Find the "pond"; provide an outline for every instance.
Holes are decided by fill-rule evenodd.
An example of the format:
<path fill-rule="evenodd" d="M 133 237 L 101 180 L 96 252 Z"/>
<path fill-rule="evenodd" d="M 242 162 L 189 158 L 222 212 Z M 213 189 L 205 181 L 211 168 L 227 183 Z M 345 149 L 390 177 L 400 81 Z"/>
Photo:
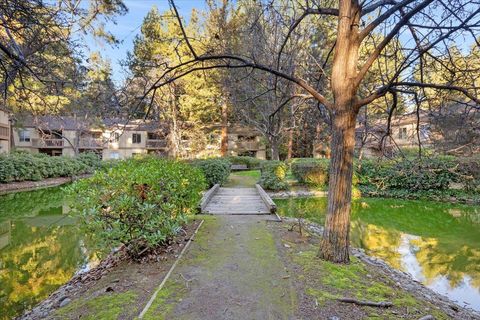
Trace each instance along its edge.
<path fill-rule="evenodd" d="M 354 201 L 352 209 L 351 237 L 352 245 L 364 249 L 369 255 L 381 258 L 393 267 L 404 271 L 433 290 L 448 297 L 462 305 L 480 311 L 480 207 L 457 204 L 389 199 L 366 198 Z M 280 215 L 306 218 L 312 221 L 323 224 L 327 206 L 326 198 L 300 198 L 295 199 L 276 199 Z"/>
<path fill-rule="evenodd" d="M 0 196 L 0 319 L 9 319 L 32 307 L 45 298 L 77 273 L 88 269 L 98 262 L 97 256 L 88 249 L 88 239 L 82 235 L 77 226 L 77 221 L 68 215 L 68 202 L 65 198 L 65 192 L 59 187 L 18 193 Z"/>

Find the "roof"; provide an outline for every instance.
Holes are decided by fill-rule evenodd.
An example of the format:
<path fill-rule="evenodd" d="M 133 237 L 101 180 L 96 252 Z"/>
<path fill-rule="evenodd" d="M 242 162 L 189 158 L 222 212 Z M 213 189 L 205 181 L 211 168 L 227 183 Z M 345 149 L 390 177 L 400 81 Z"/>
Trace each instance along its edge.
<path fill-rule="evenodd" d="M 149 120 L 133 119 L 134 120 L 109 118 L 103 119 L 86 119 L 63 116 L 44 116 L 34 117 L 30 116 L 18 119 L 17 122 L 21 127 L 40 128 L 47 130 L 99 130 L 107 128 L 110 129 L 116 129 L 128 131 L 149 131 L 153 132 L 166 127 L 166 123 Z"/>

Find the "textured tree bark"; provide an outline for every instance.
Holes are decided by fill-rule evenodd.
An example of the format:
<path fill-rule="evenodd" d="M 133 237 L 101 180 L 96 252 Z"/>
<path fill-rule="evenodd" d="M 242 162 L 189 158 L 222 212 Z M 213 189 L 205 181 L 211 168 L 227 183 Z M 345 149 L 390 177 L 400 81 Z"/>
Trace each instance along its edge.
<path fill-rule="evenodd" d="M 221 156 L 223 157 L 227 156 L 228 148 L 228 110 L 227 105 L 225 102 L 222 106 L 221 115 L 222 120 L 221 141 Z"/>
<path fill-rule="evenodd" d="M 358 111 L 357 100 L 357 92 L 358 86 L 355 80 L 357 75 L 358 55 L 360 42 L 359 37 L 359 24 L 361 9 L 358 0 L 339 0 L 339 20 L 337 32 L 337 39 L 332 69 L 331 85 L 334 98 L 334 105 L 331 111 L 332 123 L 331 157 L 328 196 L 328 208 L 323 237 L 320 245 L 319 258 L 338 263 L 349 263 L 349 237 L 351 202 L 351 193 L 353 169 L 353 158 L 355 142 L 355 124 Z"/>
<path fill-rule="evenodd" d="M 355 122 L 356 114 L 351 112 L 345 112 L 335 116 L 332 122 L 332 137 L 331 146 L 332 154 L 330 162 L 330 169 L 328 199 L 328 208 L 323 237 L 320 246 L 319 257 L 326 260 L 339 263 L 347 263 L 349 260 L 349 235 L 351 203 L 351 189 L 353 170 L 353 157 L 355 141 Z"/>

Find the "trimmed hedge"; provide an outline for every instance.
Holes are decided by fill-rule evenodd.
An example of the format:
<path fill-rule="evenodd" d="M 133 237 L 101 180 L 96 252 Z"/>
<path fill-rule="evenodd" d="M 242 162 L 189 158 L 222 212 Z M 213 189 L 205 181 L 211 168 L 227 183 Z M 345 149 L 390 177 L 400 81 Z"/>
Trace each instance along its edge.
<path fill-rule="evenodd" d="M 128 253 L 132 258 L 136 259 L 165 243 L 181 230 L 181 226 L 187 221 L 188 216 L 194 214 L 201 197 L 201 192 L 207 186 L 202 172 L 186 163 L 152 157 L 120 161 L 113 167 L 105 171 L 98 170 L 91 178 L 78 181 L 68 188 L 70 195 L 75 197 L 74 210 L 83 217 L 87 231 L 94 233 L 106 251 L 121 244 L 125 245 Z"/>
<path fill-rule="evenodd" d="M 271 190 L 284 190 L 288 189 L 288 184 L 286 180 L 287 165 L 283 162 L 279 161 L 264 161 L 261 166 L 261 175 L 259 183 L 264 189 Z"/>
<path fill-rule="evenodd" d="M 396 190 L 401 189 L 408 190 L 412 192 L 432 190 L 447 190 L 452 182 L 456 182 L 456 178 L 457 174 L 451 169 L 455 167 L 455 159 L 451 157 L 438 156 L 429 158 L 415 159 L 409 159 L 405 158 L 396 160 L 389 160 L 385 161 L 379 160 L 366 160 L 362 161 L 361 169 L 358 173 L 360 185 L 371 187 L 380 190 Z"/>
<path fill-rule="evenodd" d="M 227 159 L 232 163 L 230 164 L 239 165 L 246 165 L 248 169 L 258 169 L 263 161 L 266 161 L 254 157 L 244 156 L 229 156 Z"/>
<path fill-rule="evenodd" d="M 81 174 L 90 173 L 101 166 L 101 162 L 97 155 L 91 154 L 82 154 L 75 158 L 67 157 L 63 156 L 53 157 L 43 154 L 33 154 L 25 152 L 15 152 L 10 154 L 0 156 L 0 182 L 3 183 L 19 181 L 36 181 L 48 178 L 63 177 L 68 177 Z"/>
<path fill-rule="evenodd" d="M 205 177 L 207 183 L 210 188 L 217 183 L 221 185 L 226 182 L 230 174 L 231 168 L 231 163 L 227 159 L 223 158 L 213 158 L 211 159 L 193 160 L 192 165 L 200 169 L 203 173 Z"/>
<path fill-rule="evenodd" d="M 292 174 L 296 179 L 300 183 L 311 185 L 317 187 L 322 187 L 328 185 L 329 173 L 329 159 L 300 158 L 290 159 L 290 166 Z"/>

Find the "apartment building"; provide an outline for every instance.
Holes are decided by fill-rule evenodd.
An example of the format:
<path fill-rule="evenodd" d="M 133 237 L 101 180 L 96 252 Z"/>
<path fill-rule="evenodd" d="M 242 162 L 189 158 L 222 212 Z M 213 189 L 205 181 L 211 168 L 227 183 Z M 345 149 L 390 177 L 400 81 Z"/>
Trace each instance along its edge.
<path fill-rule="evenodd" d="M 68 117 L 51 117 L 47 116 L 25 121 L 24 123 L 17 123 L 13 131 L 13 145 L 16 150 L 23 150 L 35 153 L 44 153 L 52 156 L 61 155 L 73 156 L 77 152 L 94 152 L 98 154 L 104 159 L 123 159 L 139 154 L 154 153 L 168 155 L 167 146 L 167 137 L 162 134 L 162 129 L 158 124 L 137 120 L 133 120 L 128 122 L 112 119 L 105 120 L 100 123 L 89 122 Z"/>
<path fill-rule="evenodd" d="M 255 157 L 259 159 L 266 159 L 266 146 L 261 136 L 255 131 L 248 127 L 235 124 L 231 124 L 227 130 L 228 140 L 228 155 L 235 156 L 248 156 Z"/>
<path fill-rule="evenodd" d="M 374 157 L 394 153 L 399 149 L 418 148 L 417 121 L 417 113 L 410 113 L 402 115 L 394 116 L 391 121 L 390 126 L 390 136 L 386 135 L 387 127 L 387 119 L 381 119 L 369 124 L 366 129 L 361 119 L 356 128 L 356 143 L 355 147 L 357 152 L 362 152 L 364 157 Z M 432 135 L 429 116 L 427 112 L 422 111 L 420 114 L 420 120 L 418 123 L 421 147 L 430 147 L 432 143 L 431 139 Z M 317 158 L 330 157 L 330 149 L 329 142 L 325 141 L 317 141 L 313 147 L 313 155 Z"/>
<path fill-rule="evenodd" d="M 125 121 L 116 119 L 104 119 L 101 123 L 89 122 L 68 117 L 51 117 L 47 116 L 16 123 L 13 132 L 13 145 L 16 150 L 23 150 L 35 153 L 44 153 L 52 156 L 61 155 L 73 156 L 77 152 L 94 152 L 98 154 L 104 159 L 124 159 L 140 154 L 156 154 L 167 157 L 173 155 L 170 145 L 170 139 L 168 128 L 165 124 L 152 121 L 136 120 Z M 228 131 L 228 154 L 233 155 L 252 155 L 264 159 L 266 149 L 258 134 L 252 134 L 250 130 L 239 126 L 232 126 Z M 205 147 L 206 153 L 195 154 L 196 156 L 215 155 L 220 155 L 220 137 L 217 133 Z M 189 142 L 186 137 L 182 137 L 181 146 L 188 150 Z M 218 125 L 214 125 L 206 130 L 213 133 L 218 131 Z"/>
<path fill-rule="evenodd" d="M 419 140 L 422 147 L 430 147 L 432 144 L 431 138 L 432 134 L 428 112 L 422 111 L 418 115 L 414 112 L 393 117 L 390 124 L 390 135 L 387 135 L 387 120 L 383 119 L 375 122 L 365 129 L 363 125 L 358 126 L 356 132 L 356 148 L 363 151 L 364 156 L 379 156 L 383 154 L 390 154 L 394 153 L 399 149 L 403 149 L 418 148 Z"/>
<path fill-rule="evenodd" d="M 10 121 L 8 112 L 1 107 L 0 108 L 0 154 L 3 153 L 8 153 L 10 150 L 10 143 L 11 137 L 10 139 L 11 132 Z"/>

